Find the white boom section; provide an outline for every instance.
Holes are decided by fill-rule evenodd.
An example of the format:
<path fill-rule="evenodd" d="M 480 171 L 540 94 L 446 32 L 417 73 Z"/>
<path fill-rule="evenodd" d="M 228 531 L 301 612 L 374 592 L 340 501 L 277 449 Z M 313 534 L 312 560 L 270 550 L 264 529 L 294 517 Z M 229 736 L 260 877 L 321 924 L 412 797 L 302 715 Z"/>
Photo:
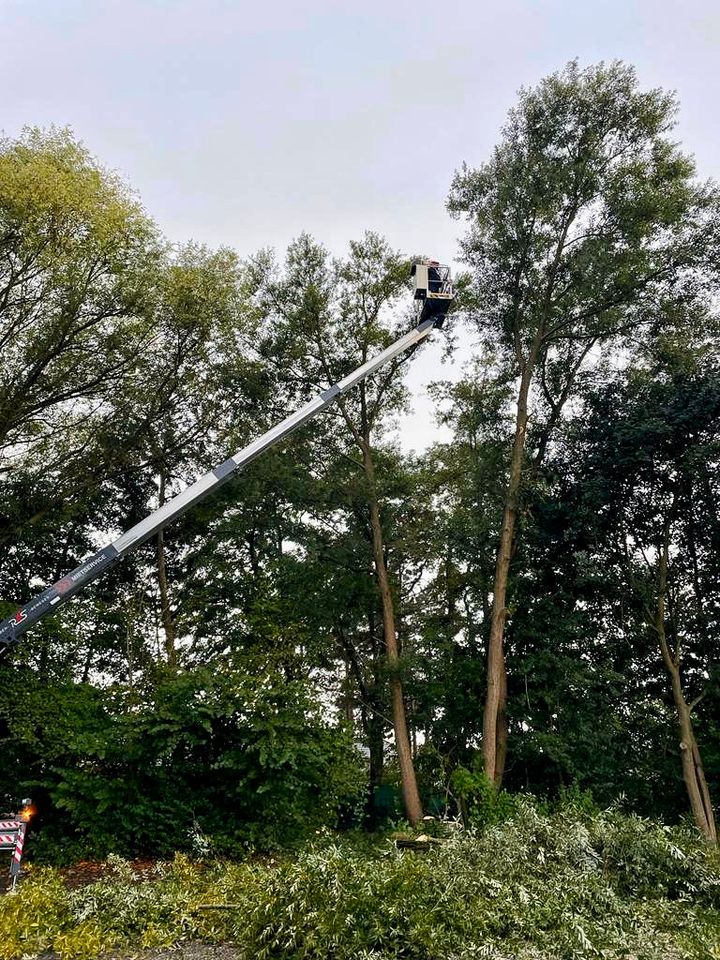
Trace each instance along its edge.
<path fill-rule="evenodd" d="M 223 483 L 229 477 L 325 408 L 336 398 L 373 373 L 387 362 L 424 338 L 433 327 L 433 323 L 428 321 L 407 334 L 370 360 L 245 447 L 240 450 L 221 466 L 200 478 L 153 513 L 120 536 L 112 545 L 121 557 L 133 547 L 143 542 L 191 506 Z"/>
<path fill-rule="evenodd" d="M 424 339 L 437 323 L 432 319 L 428 319 L 295 412 L 213 470 L 196 481 L 79 566 L 0 624 L 0 655 L 12 647 L 26 630 L 46 614 L 67 600 L 133 549 L 146 541 L 196 503 L 224 484 L 231 476 L 328 406 L 338 397 L 372 374 L 393 358 Z"/>

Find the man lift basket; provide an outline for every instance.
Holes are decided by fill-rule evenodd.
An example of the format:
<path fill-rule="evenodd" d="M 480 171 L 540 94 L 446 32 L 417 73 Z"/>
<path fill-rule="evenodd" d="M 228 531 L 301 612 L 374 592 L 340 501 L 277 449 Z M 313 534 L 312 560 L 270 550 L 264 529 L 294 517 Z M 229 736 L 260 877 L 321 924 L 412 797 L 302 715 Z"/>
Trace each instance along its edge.
<path fill-rule="evenodd" d="M 411 272 L 414 286 L 414 300 L 421 302 L 420 323 L 432 318 L 436 327 L 441 327 L 454 298 L 454 294 L 449 266 L 440 264 L 437 260 L 417 260 L 413 263 Z"/>

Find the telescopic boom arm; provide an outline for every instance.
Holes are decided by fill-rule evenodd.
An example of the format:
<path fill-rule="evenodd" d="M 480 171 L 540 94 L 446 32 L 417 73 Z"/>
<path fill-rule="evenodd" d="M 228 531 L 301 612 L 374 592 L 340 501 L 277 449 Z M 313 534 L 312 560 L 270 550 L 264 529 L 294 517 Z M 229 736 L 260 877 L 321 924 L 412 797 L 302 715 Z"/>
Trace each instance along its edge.
<path fill-rule="evenodd" d="M 337 398 L 382 367 L 385 363 L 425 338 L 433 327 L 440 326 L 445 313 L 441 316 L 421 317 L 420 324 L 372 359 L 329 388 L 227 460 L 183 490 L 157 510 L 125 532 L 117 539 L 86 560 L 56 583 L 49 587 L 10 617 L 0 623 L 0 657 L 6 655 L 32 625 L 67 601 L 111 567 L 130 551 L 139 546 L 198 502 L 204 499 L 267 449 L 273 446 L 324 409 Z"/>

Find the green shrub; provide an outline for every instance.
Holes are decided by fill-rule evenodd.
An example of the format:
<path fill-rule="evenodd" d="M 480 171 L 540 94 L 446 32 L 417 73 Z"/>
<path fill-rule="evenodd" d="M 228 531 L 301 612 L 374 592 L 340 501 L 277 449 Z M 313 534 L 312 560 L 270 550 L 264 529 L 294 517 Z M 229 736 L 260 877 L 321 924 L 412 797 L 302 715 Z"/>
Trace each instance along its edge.
<path fill-rule="evenodd" d="M 109 950 L 116 945 L 117 940 L 96 921 L 82 921 L 57 934 L 53 942 L 54 949 L 63 960 L 96 960 L 103 953 Z"/>
<path fill-rule="evenodd" d="M 54 872 L 35 872 L 18 892 L 0 900 L 0 957 L 10 960 L 54 949 L 64 958 L 83 960 L 113 946 L 161 946 L 188 939 L 235 943 L 241 953 L 259 960 L 512 960 L 631 960 L 709 960 L 720 957 L 720 865 L 718 854 L 688 830 L 668 828 L 612 809 L 593 815 L 583 803 L 549 812 L 530 800 L 520 798 L 508 820 L 437 844 L 427 853 L 400 852 L 387 840 L 373 844 L 336 838 L 324 831 L 299 854 L 258 862 L 196 864 L 181 856 L 160 868 L 152 881 L 136 882 L 128 865 L 114 859 L 110 876 L 80 890 L 67 892 Z M 202 905 L 234 904 L 233 910 L 201 910 Z"/>
<path fill-rule="evenodd" d="M 161 679 L 128 709 L 127 691 L 68 684 L 45 685 L 30 675 L 16 691 L 26 709 L 12 713 L 7 691 L 0 696 L 0 717 L 10 725 L 5 744 L 6 762 L 0 774 L 0 787 L 42 795 L 42 830 L 32 835 L 26 851 L 39 862 L 62 864 L 81 858 L 103 859 L 113 851 L 126 856 L 172 856 L 176 850 L 193 851 L 200 833 L 217 855 L 245 855 L 250 850 L 272 850 L 302 842 L 323 826 L 335 826 L 341 816 L 348 820 L 366 794 L 366 775 L 348 730 L 328 722 L 313 700 L 307 680 L 289 681 L 279 670 L 267 668 L 262 676 L 226 671 L 201 668 Z M 18 783 L 18 770 L 36 772 L 35 781 Z"/>
<path fill-rule="evenodd" d="M 470 769 L 460 766 L 453 771 L 450 780 L 451 791 L 457 800 L 463 821 L 468 826 L 480 827 L 500 823 L 507 819 L 515 809 L 515 799 L 505 791 L 498 790 L 479 767 Z"/>
<path fill-rule="evenodd" d="M 0 957 L 4 960 L 24 956 L 33 956 L 50 948 L 58 934 L 67 929 L 73 922 L 68 895 L 62 880 L 55 871 L 46 868 L 34 871 L 31 878 L 22 884 L 19 890 L 0 897 Z"/>

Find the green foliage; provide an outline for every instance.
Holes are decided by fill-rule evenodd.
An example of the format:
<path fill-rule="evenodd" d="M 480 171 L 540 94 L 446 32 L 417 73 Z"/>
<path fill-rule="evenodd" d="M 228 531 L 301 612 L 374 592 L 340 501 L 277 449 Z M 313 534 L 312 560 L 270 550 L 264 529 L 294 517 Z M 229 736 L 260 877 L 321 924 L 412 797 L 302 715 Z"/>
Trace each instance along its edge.
<path fill-rule="evenodd" d="M 517 611 L 511 627 L 511 671 L 526 673 L 514 683 L 512 713 L 527 726 L 516 739 L 516 785 L 530 781 L 538 789 L 542 778 L 579 783 L 605 804 L 622 792 L 632 809 L 674 818 L 688 805 L 678 760 L 675 707 L 653 623 L 659 550 L 666 529 L 671 537 L 667 631 L 672 649 L 680 651 L 682 685 L 688 702 L 695 702 L 693 717 L 710 786 L 717 782 L 717 687 L 714 678 L 714 637 L 720 600 L 718 592 L 720 404 L 717 348 L 711 319 L 699 320 L 696 330 L 682 334 L 670 331 L 644 344 L 627 369 L 599 382 L 589 377 L 584 386 L 582 413 L 565 427 L 565 437 L 548 461 L 547 488 L 531 493 L 524 548 L 518 558 Z"/>
<path fill-rule="evenodd" d="M 709 290 L 716 290 L 720 196 L 716 188 L 696 181 L 693 163 L 670 137 L 677 108 L 675 97 L 660 90 L 641 90 L 633 67 L 617 62 L 580 67 L 575 60 L 529 89 L 522 90 L 489 160 L 475 169 L 464 166 L 454 178 L 449 200 L 451 213 L 468 219 L 463 251 L 474 273 L 474 304 L 470 313 L 490 351 L 498 354 L 497 387 L 516 381 L 515 431 L 506 488 L 502 494 L 503 529 L 488 530 L 495 550 L 485 541 L 468 564 L 474 579 L 484 585 L 483 606 L 463 633 L 466 647 L 479 632 L 487 642 L 488 679 L 484 718 L 486 766 L 496 773 L 505 769 L 505 692 L 511 736 L 535 741 L 520 762 L 508 755 L 507 771 L 521 783 L 537 783 L 554 766 L 572 781 L 593 763 L 592 732 L 597 725 L 608 793 L 614 777 L 624 780 L 612 726 L 626 724 L 604 708 L 622 682 L 622 660 L 606 631 L 596 670 L 582 661 L 593 646 L 597 619 L 590 614 L 588 596 L 577 588 L 594 585 L 566 579 L 569 563 L 560 544 L 552 563 L 522 555 L 534 526 L 533 508 L 550 499 L 563 474 L 546 470 L 549 453 L 562 446 L 564 421 L 591 369 L 601 378 L 610 376 L 610 359 L 618 349 L 622 358 L 658 331 L 713 324 L 705 316 Z M 473 498 L 463 475 L 454 485 L 457 506 L 451 511 L 461 520 Z M 453 407 L 457 438 L 466 442 L 468 419 L 457 402 Z M 493 631 L 488 630 L 490 592 L 496 606 Z M 573 701 L 583 701 L 587 687 L 591 690 L 576 722 Z M 462 628 L 448 603 L 448 620 L 457 633 Z M 574 741 L 579 727 L 585 727 L 578 739 L 589 756 L 581 757 Z M 533 700 L 527 677 L 538 676 L 538 692 Z M 453 528 L 446 555 L 457 553 Z M 602 580 L 603 566 L 594 566 L 595 578 Z M 558 629 L 557 608 L 566 613 Z M 489 551 L 495 576 L 487 573 Z M 647 740 L 640 752 L 649 757 Z M 580 525 L 593 517 L 577 516 Z"/>
<path fill-rule="evenodd" d="M 694 180 L 694 164 L 669 137 L 677 107 L 674 96 L 661 90 L 640 90 L 634 68 L 620 62 L 602 63 L 582 69 L 575 60 L 531 88 L 523 89 L 490 160 L 476 169 L 465 167 L 455 175 L 449 201 L 451 213 L 468 217 L 469 230 L 464 242 L 465 257 L 475 270 L 478 321 L 522 368 L 544 355 L 542 375 L 549 411 L 564 404 L 563 387 L 584 355 L 578 344 L 650 319 L 643 311 L 668 296 L 667 280 L 680 277 L 683 265 L 701 267 L 709 245 L 717 241 L 713 228 L 718 195 Z"/>
<path fill-rule="evenodd" d="M 54 948 L 63 958 L 83 958 L 104 947 L 169 945 L 183 938 L 232 943 L 246 956 L 292 960 L 358 960 L 437 960 L 441 957 L 573 960 L 602 956 L 608 960 L 635 957 L 639 960 L 707 960 L 720 950 L 720 860 L 691 833 L 609 810 L 593 815 L 567 801 L 561 811 L 547 815 L 529 800 L 521 800 L 511 818 L 482 832 L 438 843 L 426 854 L 399 852 L 386 842 L 370 847 L 323 837 L 290 860 L 197 867 L 182 857 L 161 868 L 154 880 L 138 883 L 127 866 L 114 860 L 112 876 L 70 893 L 51 871 L 29 878 L 17 894 L 0 899 L 0 955 L 8 960 Z M 211 904 L 234 904 L 228 911 L 198 909 Z"/>
<path fill-rule="evenodd" d="M 12 958 L 40 953 L 50 948 L 57 937 L 73 923 L 67 891 L 60 877 L 52 870 L 44 869 L 33 872 L 32 880 L 23 885 L 20 892 L 3 896 L 0 900 L 0 956 L 5 960 Z"/>
<path fill-rule="evenodd" d="M 18 140 L 0 139 L 0 234 L 4 254 L 0 270 L 0 326 L 4 347 L 3 375 L 0 381 L 0 444 L 5 455 L 18 443 L 26 456 L 37 448 L 47 456 L 54 447 L 53 432 L 72 428 L 72 446 L 87 440 L 87 400 L 111 400 L 112 388 L 131 375 L 136 352 L 148 346 L 150 299 L 148 295 L 162 250 L 154 226 L 125 185 L 98 164 L 68 131 L 27 129 Z"/>
<path fill-rule="evenodd" d="M 324 721 L 310 698 L 310 687 L 302 681 L 288 682 L 275 670 L 247 674 L 248 660 L 243 668 L 203 669 L 164 679 L 141 700 L 130 701 L 122 691 L 101 691 L 85 686 L 47 687 L 25 676 L 22 688 L 10 688 L 21 697 L 24 710 L 17 712 L 6 703 L 8 731 L 5 792 L 15 794 L 19 769 L 27 791 L 41 785 L 45 797 L 43 832 L 28 843 L 29 852 L 47 859 L 67 861 L 81 854 L 103 857 L 112 852 L 166 856 L 179 849 L 191 849 L 199 829 L 216 853 L 293 844 L 325 825 L 334 826 L 341 812 L 354 807 L 364 790 L 364 778 L 358 757 L 345 730 Z"/>
<path fill-rule="evenodd" d="M 512 796 L 505 791 L 499 789 L 488 779 L 481 767 L 477 765 L 470 769 L 460 766 L 453 771 L 450 780 L 451 790 L 458 803 L 465 825 L 479 828 L 501 823 L 511 815 L 516 806 L 516 802 Z"/>
<path fill-rule="evenodd" d="M 490 162 L 456 175 L 450 207 L 470 222 L 465 251 L 475 275 L 463 301 L 484 338 L 461 383 L 434 388 L 451 440 L 416 458 L 403 455 L 392 440 L 395 418 L 407 408 L 407 353 L 265 457 L 33 632 L 11 663 L 0 664 L 0 793 L 36 795 L 41 811 L 27 851 L 50 863 L 90 855 L 242 854 L 297 845 L 339 821 L 355 823 L 364 802 L 377 821 L 396 818 L 401 795 L 388 735 L 392 725 L 391 679 L 400 678 L 427 811 L 461 808 L 466 824 L 502 838 L 528 868 L 528 837 L 517 832 L 531 809 L 490 785 L 476 767 L 497 545 L 507 478 L 517 373 L 533 368 L 525 470 L 518 501 L 519 540 L 511 560 L 506 637 L 509 739 L 506 785 L 552 797 L 574 783 L 606 804 L 624 792 L 632 808 L 676 819 L 685 808 L 670 699 L 644 609 L 655 588 L 651 565 L 663 514 L 670 514 L 672 624 L 710 784 L 720 769 L 719 695 L 713 648 L 719 616 L 717 320 L 703 303 L 711 280 L 704 271 L 717 255 L 717 195 L 695 181 L 692 163 L 670 139 L 676 101 L 661 91 L 642 91 L 631 68 L 618 63 L 581 69 L 574 63 L 522 94 Z M 6 346 L 0 395 L 0 596 L 9 608 L 95 549 L 101 532 L 126 528 L 192 478 L 411 327 L 406 258 L 370 232 L 339 262 L 305 234 L 278 260 L 265 251 L 241 265 L 233 251 L 166 244 L 131 192 L 67 131 L 30 132 L 0 142 L 0 331 Z M 413 954 L 465 952 L 426 861 L 452 886 L 449 861 L 483 908 L 467 922 L 502 942 L 489 890 L 510 887 L 474 886 L 466 860 L 479 856 L 478 838 L 423 859 L 361 856 L 349 845 L 315 851 L 271 870 L 251 865 L 214 873 L 214 894 L 190 866 L 179 864 L 157 883 L 167 901 L 118 877 L 72 900 L 77 914 L 55 942 L 67 954 L 92 955 L 116 939 L 163 943 L 180 935 L 169 904 L 182 904 L 178 876 L 210 898 L 235 892 L 257 927 L 247 941 L 280 957 L 292 926 L 296 949 L 315 950 L 275 881 L 278 875 L 317 898 L 316 939 L 330 955 L 393 956 L 411 929 Z M 640 927 L 663 915 L 666 931 L 691 890 L 681 880 L 693 857 L 668 854 L 671 833 L 614 815 L 595 820 L 586 794 L 562 802 L 574 829 L 607 867 L 624 931 L 628 900 Z M 587 885 L 585 893 L 560 890 L 543 915 L 538 890 L 562 881 L 542 873 L 525 886 L 537 929 L 569 930 L 566 917 L 591 915 L 583 896 L 604 902 L 606 877 L 565 865 L 562 884 Z M 378 506 L 402 656 L 389 670 L 369 517 Z M 344 876 L 361 934 L 351 946 L 330 904 L 334 874 Z M 232 918 L 191 917 L 183 905 L 185 930 L 231 932 Z M 593 941 L 591 916 L 560 950 L 569 957 Z M 262 940 L 260 903 L 278 926 Z M 608 374 L 615 343 L 628 370 Z M 369 898 L 388 899 L 375 928 Z M 370 751 L 367 769 L 352 744 L 359 738 Z M 538 825 L 544 857 L 553 846 Z"/>

